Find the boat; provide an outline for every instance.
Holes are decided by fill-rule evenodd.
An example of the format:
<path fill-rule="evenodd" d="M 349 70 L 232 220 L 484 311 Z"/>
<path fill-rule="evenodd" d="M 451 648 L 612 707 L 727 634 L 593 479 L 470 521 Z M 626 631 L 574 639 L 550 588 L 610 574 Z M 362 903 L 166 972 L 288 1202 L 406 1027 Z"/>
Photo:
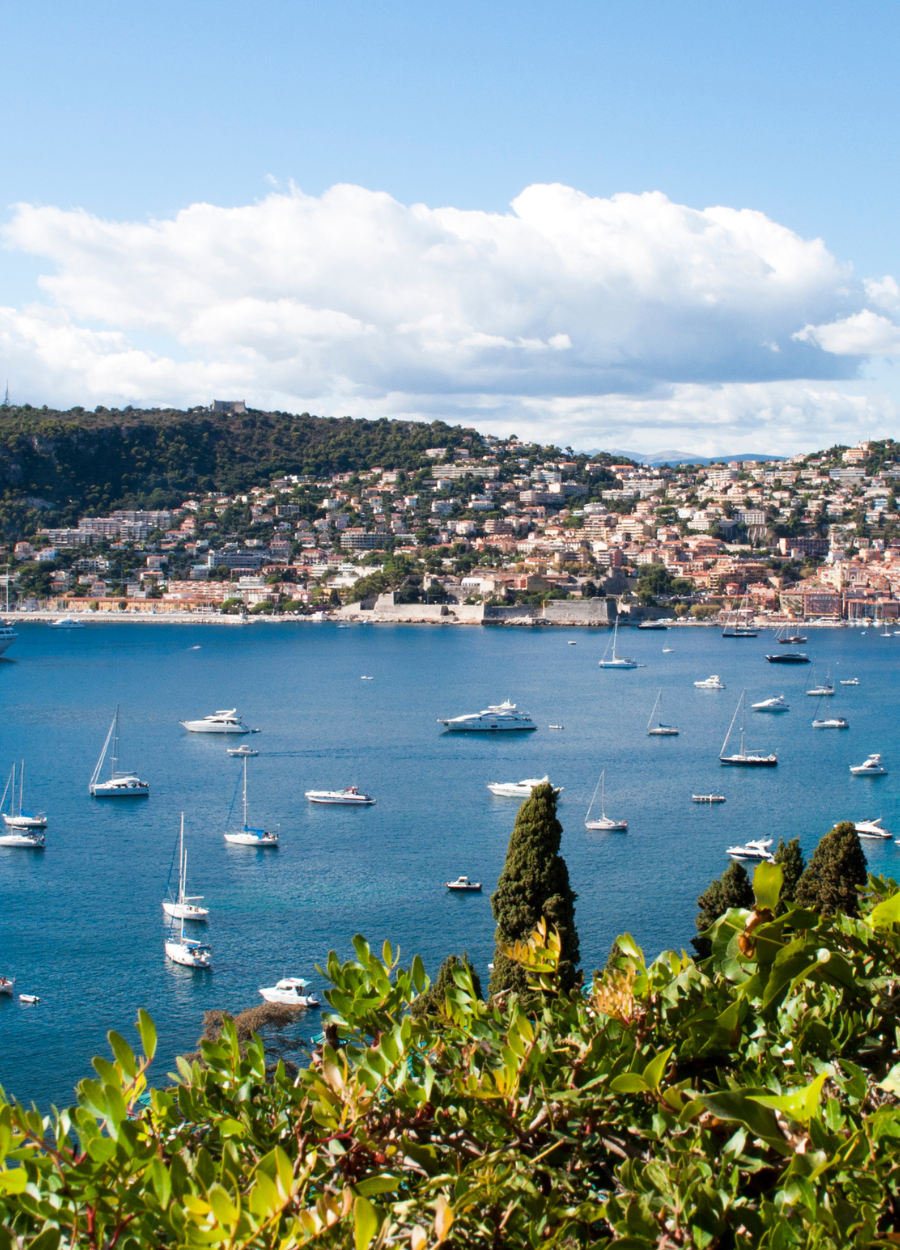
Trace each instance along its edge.
<path fill-rule="evenodd" d="M 783 695 L 780 695 L 751 705 L 751 710 L 760 712 L 777 713 L 789 712 L 789 707 Z"/>
<path fill-rule="evenodd" d="M 696 803 L 709 803 L 711 804 L 725 802 L 726 800 L 725 796 L 723 796 L 712 793 L 707 795 L 692 795 L 692 801 Z"/>
<path fill-rule="evenodd" d="M 617 821 L 606 816 L 605 809 L 605 770 L 603 770 L 590 804 L 585 821 L 585 828 L 589 831 L 627 831 L 628 821 Z M 597 789 L 601 790 L 601 818 L 590 819 L 591 811 L 597 795 Z"/>
<path fill-rule="evenodd" d="M 438 718 L 438 723 L 444 725 L 449 732 L 532 731 L 538 728 L 529 714 L 518 711 L 516 705 L 507 700 L 500 704 L 492 705 L 478 713 L 468 714 L 449 719 Z"/>
<path fill-rule="evenodd" d="M 824 729 L 828 728 L 843 729 L 849 728 L 849 723 L 845 718 L 837 717 L 829 718 L 814 718 L 811 726 L 815 729 Z"/>
<path fill-rule="evenodd" d="M 6 620 L 0 620 L 0 655 L 1 657 L 13 643 L 17 639 L 18 635 L 11 625 Z"/>
<path fill-rule="evenodd" d="M 231 844 L 262 847 L 274 847 L 278 845 L 278 836 L 262 829 L 251 828 L 248 824 L 247 775 L 247 757 L 243 758 L 243 826 L 241 830 L 233 833 L 227 832 L 227 819 L 226 830 L 223 835 L 224 839 Z M 235 790 L 235 799 L 238 794 Z M 234 798 L 232 804 L 232 810 L 234 805 Z"/>
<path fill-rule="evenodd" d="M 246 734 L 252 731 L 244 723 L 234 708 L 227 710 L 220 710 L 200 720 L 184 721 L 179 722 L 188 732 L 203 733 L 230 734 Z"/>
<path fill-rule="evenodd" d="M 766 655 L 767 661 L 771 663 L 788 664 L 806 664 L 811 662 L 807 654 L 799 652 L 787 652 L 770 655 Z"/>
<path fill-rule="evenodd" d="M 677 736 L 679 732 L 678 728 L 663 724 L 660 719 L 661 711 L 660 707 L 661 701 L 661 688 L 653 707 L 647 727 L 647 732 L 648 736 Z M 657 715 L 657 721 L 655 727 L 653 724 L 654 713 Z"/>
<path fill-rule="evenodd" d="M 560 724 L 552 724 L 547 727 L 551 730 L 563 730 L 564 726 Z"/>
<path fill-rule="evenodd" d="M 369 681 L 373 680 L 373 676 L 367 676 L 363 675 L 360 679 L 365 681 Z"/>
<path fill-rule="evenodd" d="M 720 762 L 725 765 L 744 766 L 764 766 L 769 767 L 777 765 L 777 754 L 764 755 L 757 751 L 745 749 L 745 737 L 744 714 L 746 691 L 743 691 L 738 704 L 719 756 Z M 741 740 L 740 751 L 730 755 L 725 754 L 730 736 L 739 712 L 741 712 Z"/>
<path fill-rule="evenodd" d="M 577 645 L 577 640 L 568 640 L 568 644 L 566 645 Z"/>
<path fill-rule="evenodd" d="M 205 922 L 209 914 L 209 909 L 197 905 L 204 896 L 186 896 L 186 874 L 187 854 L 184 844 L 184 817 L 182 812 L 179 838 L 176 844 L 179 861 L 178 890 L 175 899 L 167 898 L 162 901 L 162 906 L 165 913 L 175 919 Z M 173 859 L 166 885 L 167 892 L 175 857 L 173 852 Z"/>
<path fill-rule="evenodd" d="M 182 966 L 208 969 L 211 965 L 211 947 L 205 942 L 185 937 L 184 928 L 184 919 L 181 919 L 180 934 L 177 939 L 172 936 L 165 942 L 165 954 L 173 962 Z"/>
<path fill-rule="evenodd" d="M 4 975 L 0 975 L 0 994 L 13 995 L 15 984 L 15 977 L 10 978 Z"/>
<path fill-rule="evenodd" d="M 149 796 L 150 784 L 142 780 L 134 772 L 121 772 L 117 770 L 119 743 L 119 705 L 117 705 L 115 714 L 89 785 L 89 794 L 94 797 L 116 797 L 129 798 Z M 109 777 L 104 781 L 100 781 L 100 776 L 110 744 L 112 743 L 111 768 Z"/>
<path fill-rule="evenodd" d="M 659 621 L 643 621 L 638 626 L 638 630 L 643 630 L 664 631 L 668 629 L 668 625 Z"/>
<path fill-rule="evenodd" d="M 617 642 L 618 620 L 617 616 L 614 626 L 613 634 L 608 643 L 602 659 L 598 662 L 600 667 L 606 669 L 634 669 L 639 666 L 636 660 L 618 655 L 616 650 Z M 612 652 L 611 658 L 606 658 L 611 648 Z"/>
<path fill-rule="evenodd" d="M 254 757 L 258 756 L 259 752 L 245 744 L 235 748 L 228 748 L 226 752 L 229 756 L 240 757 Z"/>
<path fill-rule="evenodd" d="M 445 883 L 447 889 L 458 892 L 481 892 L 482 888 L 481 883 L 470 881 L 467 876 L 460 876 L 454 881 Z"/>
<path fill-rule="evenodd" d="M 814 680 L 813 687 L 806 691 L 807 696 L 820 697 L 828 697 L 833 696 L 835 692 L 835 688 L 833 683 L 830 679 L 830 668 L 826 675 L 826 679 L 824 683 L 816 684 Z"/>
<path fill-rule="evenodd" d="M 855 822 L 855 828 L 858 836 L 873 839 L 883 840 L 891 838 L 892 834 L 882 827 L 882 823 L 883 817 L 859 822 Z"/>
<path fill-rule="evenodd" d="M 259 992 L 266 1002 L 306 1008 L 321 1006 L 320 1000 L 313 994 L 304 993 L 310 982 L 299 978 L 285 978 L 278 981 L 274 987 L 260 988 Z"/>
<path fill-rule="evenodd" d="M 768 849 L 772 843 L 772 839 L 748 840 L 743 846 L 735 846 L 726 848 L 726 852 L 733 860 L 760 863 L 764 862 L 773 863 L 775 858 Z"/>
<path fill-rule="evenodd" d="M 25 993 L 19 993 L 19 1001 L 30 1004 L 36 1004 L 40 1002 L 39 996 Z"/>
<path fill-rule="evenodd" d="M 843 686 L 859 686 L 860 682 L 858 678 L 852 678 L 850 679 L 841 679 L 839 683 Z"/>
<path fill-rule="evenodd" d="M 50 623 L 51 628 L 65 629 L 84 628 L 83 622 L 70 616 L 64 616 Z"/>
<path fill-rule="evenodd" d="M 850 766 L 851 774 L 859 776 L 875 776 L 886 775 L 888 770 L 883 766 L 881 753 L 874 753 L 869 755 L 862 765 Z"/>
<path fill-rule="evenodd" d="M 694 682 L 694 688 L 712 690 L 723 690 L 727 687 L 721 681 L 718 675 L 713 675 L 706 679 Z"/>
<path fill-rule="evenodd" d="M 669 647 L 665 647 L 661 649 L 663 654 L 669 654 L 674 652 L 674 648 Z"/>
<path fill-rule="evenodd" d="M 15 829 L 9 832 L 0 833 L 0 846 L 28 849 L 45 849 L 45 842 L 44 835 L 35 831 Z"/>
<path fill-rule="evenodd" d="M 362 792 L 355 786 L 349 786 L 340 791 L 316 791 L 312 790 L 305 792 L 305 796 L 310 802 L 325 804 L 363 806 L 375 804 L 376 800 L 366 793 Z"/>
<path fill-rule="evenodd" d="M 545 776 L 539 779 L 532 778 L 523 780 L 519 782 L 497 783 L 488 783 L 487 788 L 495 795 L 499 797 L 528 798 L 536 787 L 549 783 L 549 775 Z M 552 788 L 554 795 L 558 795 L 563 787 Z"/>
<path fill-rule="evenodd" d="M 800 634 L 784 634 L 788 627 L 787 623 L 780 626 L 776 633 L 776 640 L 779 644 L 788 645 L 802 644 L 808 641 L 808 637 Z"/>
<path fill-rule="evenodd" d="M 758 631 L 752 628 L 747 622 L 747 618 L 753 615 L 749 605 L 749 592 L 747 592 L 741 602 L 740 608 L 734 610 L 727 615 L 725 625 L 722 632 L 722 637 L 735 638 L 754 638 L 758 636 Z M 731 617 L 735 618 L 733 623 Z"/>
<path fill-rule="evenodd" d="M 16 811 L 16 768 L 14 764 L 0 803 L 0 811 L 5 825 L 12 828 L 30 830 L 41 830 L 47 828 L 47 819 L 45 814 L 28 812 L 23 806 L 24 764 L 24 759 L 20 765 L 19 780 L 19 789 L 18 806 Z M 3 812 L 7 793 L 11 789 L 9 813 Z"/>

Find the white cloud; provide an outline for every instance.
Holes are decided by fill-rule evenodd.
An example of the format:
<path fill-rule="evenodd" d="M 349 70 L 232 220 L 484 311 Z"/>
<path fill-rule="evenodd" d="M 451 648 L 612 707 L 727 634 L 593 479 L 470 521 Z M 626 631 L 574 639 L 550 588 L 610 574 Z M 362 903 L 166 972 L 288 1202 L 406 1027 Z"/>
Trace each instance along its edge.
<path fill-rule="evenodd" d="M 900 308 L 900 289 L 890 276 L 863 284 L 817 240 L 806 240 L 758 212 L 717 206 L 701 211 L 672 203 L 661 193 L 592 198 L 565 186 L 531 185 L 504 214 L 402 205 L 385 194 L 342 184 L 317 197 L 276 190 L 254 205 L 228 209 L 197 203 L 165 221 L 107 222 L 83 212 L 19 204 L 4 232 L 7 245 L 47 260 L 42 303 L 0 310 L 0 351 L 14 389 L 34 402 L 198 403 L 224 391 L 256 404 L 339 414 L 435 416 L 513 425 L 521 435 L 551 423 L 566 443 L 589 428 L 588 443 L 602 442 L 601 430 L 618 425 L 617 443 L 673 436 L 732 444 L 747 419 L 755 422 L 750 442 L 784 437 L 784 420 L 815 433 L 821 421 L 854 422 L 860 410 L 851 384 L 861 355 L 898 351 L 900 328 L 866 304 L 890 311 Z M 761 413 L 780 411 L 772 425 Z"/>

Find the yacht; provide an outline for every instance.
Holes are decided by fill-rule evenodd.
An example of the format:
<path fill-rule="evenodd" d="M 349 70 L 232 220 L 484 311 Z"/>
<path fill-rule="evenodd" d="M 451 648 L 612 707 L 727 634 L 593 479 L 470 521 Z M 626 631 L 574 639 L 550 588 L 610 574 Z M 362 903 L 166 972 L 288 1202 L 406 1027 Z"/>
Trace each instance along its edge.
<path fill-rule="evenodd" d="M 366 793 L 362 792 L 355 786 L 349 786 L 340 791 L 318 791 L 312 790 L 305 792 L 305 797 L 311 802 L 325 804 L 363 806 L 375 804 L 376 800 Z"/>
<path fill-rule="evenodd" d="M 15 981 L 14 977 L 11 978 L 0 974 L 0 994 L 12 995 L 14 993 Z"/>
<path fill-rule="evenodd" d="M 639 624 L 638 629 L 643 630 L 664 631 L 668 629 L 668 625 L 660 621 L 644 621 Z"/>
<path fill-rule="evenodd" d="M 661 689 L 660 689 L 649 718 L 647 728 L 647 732 L 648 736 L 677 736 L 679 732 L 678 728 L 663 724 L 660 719 L 661 713 L 660 705 L 661 703 Z M 654 715 L 658 716 L 655 726 L 653 723 Z"/>
<path fill-rule="evenodd" d="M 165 943 L 165 954 L 173 962 L 183 966 L 209 969 L 211 965 L 211 949 L 207 943 L 198 940 L 186 938 L 184 931 L 184 920 L 182 917 L 179 937 L 171 936 Z"/>
<path fill-rule="evenodd" d="M 756 840 L 748 840 L 746 844 L 727 848 L 726 852 L 733 860 L 759 863 L 763 862 L 774 863 L 774 857 L 768 850 L 772 843 L 772 839 L 763 840 L 759 839 Z"/>
<path fill-rule="evenodd" d="M 726 797 L 712 793 L 707 795 L 692 795 L 692 801 L 696 803 L 708 803 L 712 804 L 724 802 L 726 801 Z"/>
<path fill-rule="evenodd" d="M 860 682 L 858 678 L 852 678 L 850 679 L 841 679 L 839 684 L 843 686 L 859 686 Z"/>
<path fill-rule="evenodd" d="M 771 663 L 788 664 L 806 664 L 810 663 L 810 658 L 806 653 L 798 652 L 788 652 L 771 655 L 766 655 L 767 661 Z"/>
<path fill-rule="evenodd" d="M 595 790 L 585 820 L 585 828 L 589 831 L 602 831 L 606 832 L 627 831 L 628 825 L 627 820 L 617 820 L 607 817 L 605 810 L 605 769 L 601 773 L 601 777 Z M 592 808 L 599 788 L 601 792 L 601 817 L 590 820 Z"/>
<path fill-rule="evenodd" d="M 881 840 L 888 839 L 893 835 L 881 826 L 883 818 L 881 817 L 875 819 L 859 822 L 855 822 L 855 828 L 858 836 L 868 838 Z"/>
<path fill-rule="evenodd" d="M 820 698 L 833 696 L 835 692 L 835 688 L 833 683 L 830 678 L 830 670 L 827 671 L 825 683 L 814 683 L 812 687 L 806 691 L 806 695 Z"/>
<path fill-rule="evenodd" d="M 777 766 L 777 755 L 773 753 L 766 755 L 745 748 L 745 733 L 744 718 L 745 698 L 746 690 L 741 696 L 719 756 L 720 762 L 725 765 L 744 766 Z M 741 712 L 741 742 L 739 751 L 731 755 L 725 754 L 730 736 L 739 712 Z"/>
<path fill-rule="evenodd" d="M 0 655 L 1 657 L 17 638 L 18 636 L 16 632 L 8 622 L 4 620 L 0 620 Z"/>
<path fill-rule="evenodd" d="M 499 797 L 529 798 L 533 790 L 539 786 L 549 783 L 549 775 L 545 776 L 539 779 L 532 778 L 523 780 L 519 782 L 495 783 L 490 783 L 486 786 L 493 794 Z M 553 788 L 554 796 L 558 795 L 563 787 Z"/>
<path fill-rule="evenodd" d="M 45 849 L 45 840 L 43 834 L 34 831 L 24 830 L 14 830 L 0 834 L 0 846 L 12 847 L 28 849 Z"/>
<path fill-rule="evenodd" d="M 470 881 L 467 876 L 460 876 L 454 881 L 445 883 L 447 889 L 459 892 L 481 892 L 482 888 L 482 884 L 477 882 Z"/>
<path fill-rule="evenodd" d="M 851 774 L 861 776 L 873 776 L 886 775 L 888 770 L 884 766 L 882 762 L 882 757 L 880 753 L 874 753 L 869 755 L 863 764 L 849 767 Z"/>
<path fill-rule="evenodd" d="M 783 695 L 782 695 L 750 705 L 752 710 L 760 712 L 781 713 L 789 711 L 789 707 Z"/>
<path fill-rule="evenodd" d="M 449 732 L 535 731 L 537 726 L 528 714 L 517 710 L 516 705 L 507 700 L 501 704 L 493 705 L 478 713 L 468 714 L 449 719 L 438 718 L 438 722 L 444 725 Z"/>
<path fill-rule="evenodd" d="M 231 734 L 246 734 L 252 732 L 237 714 L 235 709 L 217 711 L 213 714 L 199 720 L 178 722 L 189 732 L 202 733 Z"/>
<path fill-rule="evenodd" d="M 89 794 L 94 797 L 116 797 L 129 798 L 149 796 L 149 783 L 142 780 L 134 772 L 117 772 L 119 732 L 119 706 L 117 705 L 115 714 L 89 785 Z M 100 776 L 110 744 L 112 744 L 111 767 L 109 777 L 104 781 L 100 781 Z"/>
<path fill-rule="evenodd" d="M 67 629 L 83 628 L 85 623 L 71 616 L 64 616 L 50 623 L 50 628 Z"/>
<path fill-rule="evenodd" d="M 278 836 L 262 829 L 251 828 L 248 824 L 247 773 L 247 757 L 243 758 L 243 826 L 241 830 L 232 833 L 224 832 L 223 837 L 230 844 L 261 847 L 276 847 L 278 843 Z"/>
<path fill-rule="evenodd" d="M 228 748 L 226 752 L 229 756 L 238 757 L 254 757 L 258 756 L 259 752 L 245 744 L 235 748 Z"/>
<path fill-rule="evenodd" d="M 186 896 L 186 875 L 187 853 L 184 847 L 184 817 L 182 812 L 179 840 L 176 844 L 179 860 L 178 892 L 174 899 L 167 898 L 162 901 L 162 907 L 166 914 L 174 919 L 198 921 L 206 921 L 210 909 L 198 906 L 203 896 Z M 171 865 L 170 867 L 169 879 L 171 879 Z M 174 867 L 174 853 L 172 864 Z M 169 885 L 167 879 L 167 891 Z"/>
<path fill-rule="evenodd" d="M 314 994 L 306 994 L 305 991 L 310 983 L 304 979 L 299 978 L 285 978 L 278 981 L 274 987 L 260 988 L 259 992 L 266 1002 L 306 1008 L 321 1006 L 320 1000 L 316 998 Z"/>
<path fill-rule="evenodd" d="M 26 810 L 23 805 L 24 775 L 24 761 L 22 761 L 19 774 L 18 806 L 16 802 L 16 768 L 14 764 L 0 803 L 0 810 L 4 824 L 9 827 L 22 830 L 41 830 L 47 828 L 47 817 L 42 813 L 33 813 Z M 11 790 L 9 813 L 2 811 L 5 805 L 7 792 Z"/>
<path fill-rule="evenodd" d="M 607 669 L 634 669 L 639 667 L 638 662 L 630 658 L 618 655 L 616 650 L 617 644 L 618 616 L 615 622 L 613 634 L 607 645 L 603 657 L 599 663 L 599 667 Z M 611 648 L 612 652 L 611 658 L 606 658 Z"/>
<path fill-rule="evenodd" d="M 723 690 L 726 688 L 724 684 L 720 679 L 718 675 L 712 675 L 706 679 L 694 682 L 695 688 L 709 690 Z"/>

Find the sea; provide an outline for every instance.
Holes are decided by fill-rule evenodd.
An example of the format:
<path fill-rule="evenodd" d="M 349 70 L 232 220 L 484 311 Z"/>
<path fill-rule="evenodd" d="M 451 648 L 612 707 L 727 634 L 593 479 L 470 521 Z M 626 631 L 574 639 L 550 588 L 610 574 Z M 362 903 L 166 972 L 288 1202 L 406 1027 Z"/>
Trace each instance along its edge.
<path fill-rule="evenodd" d="M 96 622 L 70 631 L 35 622 L 16 625 L 20 637 L 0 662 L 0 773 L 25 760 L 25 806 L 48 813 L 44 852 L 0 848 L 0 969 L 40 1003 L 0 997 L 0 1082 L 7 1095 L 39 1106 L 68 1105 L 94 1054 L 108 1054 L 107 1031 L 114 1028 L 134 1043 L 136 1010 L 144 1006 L 156 1021 L 161 1046 L 150 1080 L 164 1084 L 178 1054 L 195 1050 L 207 1010 L 238 1012 L 261 1002 L 258 990 L 286 976 L 306 976 L 320 996 L 328 984 L 319 971 L 331 949 L 347 960 L 357 932 L 379 949 L 387 938 L 407 964 L 417 952 L 433 974 L 446 954 L 466 951 L 486 983 L 495 935 L 490 900 L 503 864 L 519 801 L 493 797 L 487 783 L 547 775 L 562 790 L 558 807 L 585 972 L 602 967 L 615 936 L 629 931 L 651 958 L 666 948 L 690 949 L 698 894 L 727 867 L 726 846 L 752 838 L 799 838 L 807 856 L 835 821 L 879 817 L 900 836 L 900 753 L 897 734 L 900 638 L 852 628 L 809 630 L 809 666 L 771 666 L 765 654 L 783 650 L 767 630 L 754 639 L 725 639 L 718 629 L 620 630 L 619 649 L 642 665 L 626 672 L 598 668 L 610 635 L 588 629 L 301 624 L 193 625 Z M 163 955 L 168 926 L 161 907 L 183 813 L 190 888 L 210 908 L 211 971 L 179 968 Z M 120 763 L 151 783 L 146 800 L 91 799 L 87 786 L 117 705 L 122 709 Z M 777 769 L 734 769 L 717 760 L 743 689 L 748 703 L 783 694 L 791 707 L 786 715 L 747 714 L 747 746 L 778 752 Z M 279 847 L 271 850 L 228 845 L 222 835 L 239 786 L 241 764 L 225 751 L 243 741 L 260 751 L 248 764 L 249 823 L 278 832 Z M 447 734 L 437 720 L 479 710 L 508 698 L 534 717 L 535 733 Z M 258 733 L 242 739 L 187 733 L 178 722 L 233 706 Z M 303 792 L 349 785 L 365 788 L 378 802 L 362 809 L 312 805 Z M 589 833 L 584 818 L 604 769 L 606 814 L 629 822 L 625 834 Z M 837 691 L 822 707 L 850 721 L 845 731 L 812 729 L 817 702 L 804 691 L 830 674 Z M 864 843 L 871 870 L 900 877 L 900 851 L 892 840 Z M 872 752 L 883 752 L 888 776 L 857 779 L 848 770 Z M 680 729 L 678 737 L 647 736 L 648 719 L 660 691 L 662 720 Z M 444 884 L 462 874 L 484 885 L 481 894 L 454 895 Z M 321 1031 L 321 1013 L 313 1011 L 299 1025 L 307 1038 Z M 694 681 L 719 674 L 724 691 L 697 690 Z M 719 806 L 694 804 L 692 793 L 725 794 Z"/>

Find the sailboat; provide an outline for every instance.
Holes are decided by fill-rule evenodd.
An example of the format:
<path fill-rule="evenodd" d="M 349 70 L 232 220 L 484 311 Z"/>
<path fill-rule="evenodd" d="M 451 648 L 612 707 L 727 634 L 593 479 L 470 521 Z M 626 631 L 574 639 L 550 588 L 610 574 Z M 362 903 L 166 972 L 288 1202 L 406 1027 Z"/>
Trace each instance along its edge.
<path fill-rule="evenodd" d="M 119 704 L 116 711 L 99 758 L 89 784 L 89 793 L 94 797 L 149 797 L 149 783 L 142 781 L 134 772 L 121 772 L 117 770 L 119 743 Z M 110 774 L 106 781 L 100 781 L 100 775 L 111 744 L 112 749 Z"/>
<path fill-rule="evenodd" d="M 22 760 L 19 773 L 19 783 L 18 806 L 16 811 L 16 767 L 14 763 L 0 806 L 4 823 L 14 829 L 27 830 L 45 829 L 47 825 L 47 818 L 43 813 L 35 814 L 25 810 L 23 806 L 24 772 L 24 762 Z M 11 789 L 9 813 L 3 812 L 7 792 Z"/>
<path fill-rule="evenodd" d="M 820 718 L 820 709 L 822 701 L 822 697 L 819 698 L 812 724 L 813 729 L 835 728 L 838 729 L 845 729 L 849 727 L 849 723 L 845 718 L 833 716 L 832 717 Z"/>
<path fill-rule="evenodd" d="M 225 832 L 223 836 L 226 841 L 233 844 L 266 847 L 278 846 L 278 836 L 261 829 L 249 828 L 247 815 L 248 811 L 247 788 L 247 759 L 246 755 L 243 759 L 243 829 L 234 833 Z M 235 804 L 232 800 L 232 809 Z"/>
<path fill-rule="evenodd" d="M 817 684 L 814 679 L 813 687 L 806 691 L 807 695 L 821 698 L 833 696 L 835 692 L 835 688 L 833 683 L 830 678 L 830 667 L 827 671 L 825 682 Z"/>
<path fill-rule="evenodd" d="M 647 734 L 651 736 L 675 736 L 679 734 L 678 728 L 663 724 L 659 718 L 661 713 L 659 712 L 661 701 L 661 688 L 655 701 L 647 727 Z M 657 714 L 657 722 L 655 726 L 653 724 L 654 714 Z"/>
<path fill-rule="evenodd" d="M 741 602 L 740 608 L 732 610 L 726 618 L 726 622 L 722 632 L 722 637 L 737 638 L 754 638 L 758 636 L 758 631 L 750 627 L 747 622 L 747 618 L 750 614 L 749 601 L 749 592 L 747 592 Z"/>
<path fill-rule="evenodd" d="M 748 751 L 745 747 L 745 735 L 744 714 L 746 690 L 741 696 L 720 753 L 719 757 L 721 764 L 740 766 L 777 766 L 777 755 L 773 753 L 768 755 L 763 755 L 756 751 Z M 730 736 L 734 726 L 739 710 L 741 714 L 741 738 L 740 751 L 731 755 L 725 754 Z"/>
<path fill-rule="evenodd" d="M 617 645 L 618 616 L 614 625 L 613 637 L 608 641 L 604 655 L 599 664 L 600 668 L 617 669 L 635 669 L 640 665 L 633 659 L 617 655 L 616 649 Z M 612 655 L 610 659 L 606 659 L 611 647 Z"/>
<path fill-rule="evenodd" d="M 207 943 L 185 937 L 184 927 L 185 919 L 181 918 L 180 936 L 175 939 L 170 928 L 170 937 L 165 943 L 165 952 L 167 957 L 175 963 L 183 966 L 207 969 L 211 967 L 211 949 Z"/>
<path fill-rule="evenodd" d="M 184 920 L 205 921 L 209 914 L 209 909 L 198 906 L 203 896 L 186 896 L 186 875 L 187 853 L 184 847 L 184 817 L 182 812 L 178 845 L 179 869 L 178 894 L 174 900 L 167 898 L 162 901 L 163 910 L 172 918 Z M 171 876 L 171 865 L 167 885 L 167 892 Z"/>
<path fill-rule="evenodd" d="M 606 816 L 605 809 L 605 770 L 603 770 L 589 807 L 585 822 L 585 828 L 590 831 L 627 831 L 628 821 L 616 821 Z M 601 790 L 601 818 L 592 820 L 590 816 L 597 794 L 597 789 Z"/>

